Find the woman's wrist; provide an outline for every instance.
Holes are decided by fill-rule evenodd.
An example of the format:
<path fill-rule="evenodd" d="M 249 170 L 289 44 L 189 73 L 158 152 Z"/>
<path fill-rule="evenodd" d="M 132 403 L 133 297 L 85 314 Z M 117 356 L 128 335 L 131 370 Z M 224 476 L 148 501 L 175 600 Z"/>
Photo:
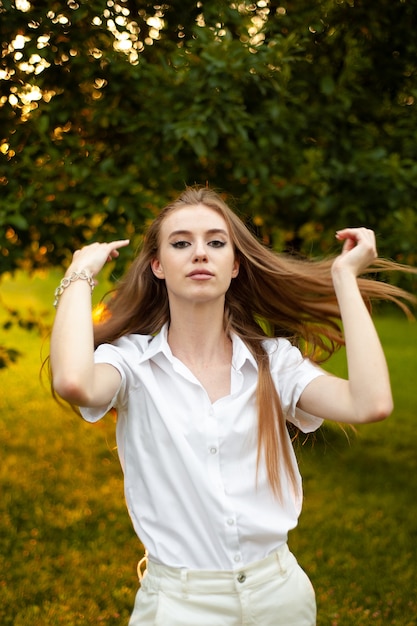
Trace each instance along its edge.
<path fill-rule="evenodd" d="M 69 268 L 64 277 L 61 281 L 57 288 L 55 289 L 53 306 L 57 309 L 59 299 L 65 290 L 73 283 L 78 280 L 84 280 L 90 287 L 92 293 L 96 284 L 92 274 L 89 270 L 84 269 L 80 269 L 79 271 L 72 270 Z"/>
<path fill-rule="evenodd" d="M 77 263 L 73 261 L 71 264 L 70 264 L 65 272 L 64 277 L 67 277 L 74 273 L 81 273 L 86 272 L 89 276 L 94 277 L 95 272 L 86 264 Z"/>
<path fill-rule="evenodd" d="M 356 282 L 357 278 L 355 271 L 350 267 L 337 263 L 337 259 L 333 264 L 331 268 L 331 275 L 334 285 L 346 282 Z"/>

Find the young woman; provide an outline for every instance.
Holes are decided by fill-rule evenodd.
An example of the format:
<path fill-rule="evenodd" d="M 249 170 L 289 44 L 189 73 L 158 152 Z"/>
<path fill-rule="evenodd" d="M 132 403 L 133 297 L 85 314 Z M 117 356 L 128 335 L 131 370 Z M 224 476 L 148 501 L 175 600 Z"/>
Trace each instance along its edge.
<path fill-rule="evenodd" d="M 296 526 L 302 499 L 301 481 L 287 427 L 288 421 L 306 433 L 316 430 L 324 419 L 353 424 L 383 420 L 393 408 L 387 364 L 369 312 L 369 298 L 412 299 L 408 294 L 390 285 L 358 277 L 363 272 L 399 268 L 395 264 L 377 259 L 374 233 L 364 228 L 347 228 L 335 234 L 344 247 L 337 258 L 313 263 L 276 254 L 259 243 L 217 193 L 205 188 L 188 188 L 176 201 L 166 207 L 150 227 L 141 250 L 108 305 L 109 317 L 95 328 L 92 323 L 91 290 L 105 262 L 115 259 L 127 240 L 92 244 L 76 252 L 57 293 L 57 311 L 51 341 L 51 363 L 54 389 L 62 398 L 79 407 L 84 418 L 92 422 L 102 418 L 111 407 L 116 407 L 118 451 L 125 478 L 126 502 L 136 531 L 147 550 L 149 560 L 129 626 L 290 626 L 312 626 L 317 622 L 314 589 L 287 546 L 288 531 Z M 345 342 L 349 373 L 347 381 L 325 373 L 316 363 Z"/>

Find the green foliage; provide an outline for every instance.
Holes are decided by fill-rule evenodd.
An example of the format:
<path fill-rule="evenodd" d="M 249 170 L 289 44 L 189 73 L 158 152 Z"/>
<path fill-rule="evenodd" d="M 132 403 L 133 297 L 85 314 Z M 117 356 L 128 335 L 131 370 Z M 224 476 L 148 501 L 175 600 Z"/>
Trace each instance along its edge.
<path fill-rule="evenodd" d="M 415 3 L 410 0 L 384 0 L 378 4 L 327 0 L 316 2 L 240 2 L 176 0 L 163 5 L 131 0 L 77 2 L 0 2 L 2 95 L 0 99 L 0 224 L 1 242 L 0 272 L 66 262 L 73 249 L 92 239 L 129 236 L 138 242 L 145 223 L 183 184 L 208 183 L 239 198 L 239 209 L 259 226 L 260 234 L 278 248 L 290 246 L 318 254 L 330 249 L 335 227 L 365 224 L 378 230 L 381 254 L 414 263 L 417 244 L 415 208 L 417 144 Z M 35 100 L 27 99 L 34 87 L 38 90 Z"/>
<path fill-rule="evenodd" d="M 83 626 L 87 624 L 109 626 L 125 624 L 132 609 L 137 586 L 136 563 L 142 555 L 142 547 L 134 535 L 124 502 L 122 476 L 115 448 L 114 421 L 111 417 L 96 425 L 89 425 L 52 401 L 47 384 L 40 386 L 39 368 L 47 347 L 35 331 L 28 333 L 15 324 L 10 330 L 10 340 L 20 346 L 24 355 L 18 363 L 0 371 L 0 403 L 0 439 L 2 443 L 2 462 L 0 466 L 0 623 L 4 626 Z M 318 626 L 414 626 L 417 607 L 415 594 L 417 521 L 417 463 L 415 436 L 417 357 L 416 352 L 417 324 L 389 314 L 376 320 L 389 363 L 395 400 L 395 414 L 385 422 L 361 427 L 357 434 L 327 425 L 297 449 L 304 481 L 305 501 L 299 527 L 290 534 L 290 545 L 315 585 L 318 603 Z M 18 281 L 6 280 L 3 285 L 4 302 L 22 312 L 29 308 L 48 319 L 43 307 L 51 300 L 58 274 L 47 280 L 19 276 Z M 343 353 L 338 353 L 328 366 L 335 374 L 344 374 Z"/>

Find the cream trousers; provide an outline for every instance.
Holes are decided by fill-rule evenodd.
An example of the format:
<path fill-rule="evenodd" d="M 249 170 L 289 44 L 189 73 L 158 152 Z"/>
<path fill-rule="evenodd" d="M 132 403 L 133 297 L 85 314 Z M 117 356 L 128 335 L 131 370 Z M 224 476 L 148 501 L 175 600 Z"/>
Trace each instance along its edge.
<path fill-rule="evenodd" d="M 285 544 L 272 554 L 260 561 L 232 571 L 198 571 L 172 568 L 149 562 L 140 588 L 137 594 L 133 613 L 128 626 L 316 626 L 316 608 L 315 595 L 311 582 Z"/>

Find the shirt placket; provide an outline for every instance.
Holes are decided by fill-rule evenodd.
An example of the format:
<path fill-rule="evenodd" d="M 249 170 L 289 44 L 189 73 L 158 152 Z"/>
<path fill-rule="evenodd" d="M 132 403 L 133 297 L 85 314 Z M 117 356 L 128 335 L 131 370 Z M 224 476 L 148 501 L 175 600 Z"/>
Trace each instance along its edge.
<path fill-rule="evenodd" d="M 219 521 L 222 526 L 229 558 L 237 567 L 242 562 L 242 555 L 238 531 L 237 514 L 230 504 L 230 500 L 225 489 L 225 482 L 221 470 L 221 440 L 219 424 L 219 416 L 212 404 L 208 409 L 207 432 L 207 452 L 208 458 L 207 463 L 209 478 L 215 493 L 216 500 L 221 503 L 222 517 Z"/>

